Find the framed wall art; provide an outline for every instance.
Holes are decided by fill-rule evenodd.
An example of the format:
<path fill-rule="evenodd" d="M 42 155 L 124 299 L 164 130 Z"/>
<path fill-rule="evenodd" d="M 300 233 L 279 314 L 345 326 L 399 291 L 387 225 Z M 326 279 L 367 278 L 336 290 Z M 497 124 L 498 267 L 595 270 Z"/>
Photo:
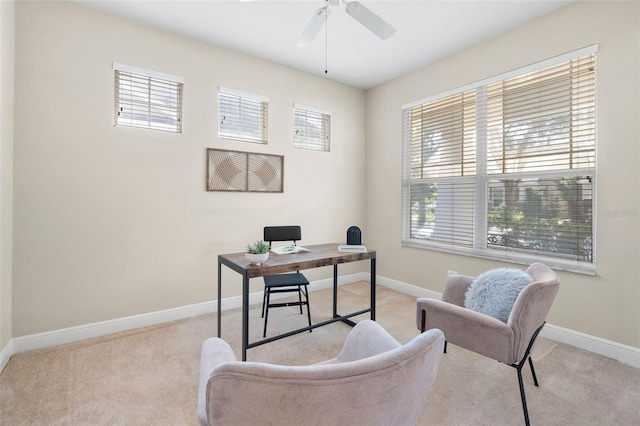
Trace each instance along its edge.
<path fill-rule="evenodd" d="M 207 176 L 206 191 L 261 192 L 283 193 L 284 156 L 258 153 L 207 148 Z"/>

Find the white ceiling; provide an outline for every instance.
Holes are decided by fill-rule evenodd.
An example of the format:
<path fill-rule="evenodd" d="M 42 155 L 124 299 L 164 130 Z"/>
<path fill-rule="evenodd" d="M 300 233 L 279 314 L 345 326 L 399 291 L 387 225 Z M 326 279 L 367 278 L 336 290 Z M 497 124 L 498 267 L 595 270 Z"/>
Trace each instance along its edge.
<path fill-rule="evenodd" d="M 131 20 L 200 40 L 320 76 L 363 89 L 369 88 L 421 67 L 568 4 L 574 0 L 504 0 L 498 1 L 476 0 L 430 0 L 396 1 L 364 0 L 359 1 L 395 27 L 397 31 L 394 36 L 382 41 L 346 13 L 343 4 L 333 7 L 328 18 L 328 34 L 323 28 L 311 46 L 304 48 L 296 47 L 297 41 L 315 11 L 326 4 L 324 0 L 281 1 L 161 0 L 71 0 L 80 4 Z"/>

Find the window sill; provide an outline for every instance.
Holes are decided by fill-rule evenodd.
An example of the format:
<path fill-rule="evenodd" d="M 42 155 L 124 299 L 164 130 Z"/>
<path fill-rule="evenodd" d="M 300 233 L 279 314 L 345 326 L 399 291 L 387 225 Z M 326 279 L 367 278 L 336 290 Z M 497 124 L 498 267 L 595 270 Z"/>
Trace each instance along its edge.
<path fill-rule="evenodd" d="M 583 262 L 567 260 L 544 256 L 534 256 L 513 251 L 471 249 L 460 247 L 453 248 L 450 246 L 425 241 L 407 239 L 401 241 L 401 245 L 405 247 L 442 252 L 459 255 L 480 258 L 525 265 L 530 265 L 536 262 L 542 263 L 555 270 L 564 271 L 593 276 L 596 276 L 596 265 Z"/>

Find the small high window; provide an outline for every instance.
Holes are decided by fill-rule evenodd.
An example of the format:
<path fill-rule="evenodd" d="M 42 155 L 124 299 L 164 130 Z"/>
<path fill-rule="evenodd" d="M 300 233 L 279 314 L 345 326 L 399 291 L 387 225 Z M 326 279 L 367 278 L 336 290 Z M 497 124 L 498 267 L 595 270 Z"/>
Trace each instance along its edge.
<path fill-rule="evenodd" d="M 219 137 L 247 142 L 267 144 L 268 101 L 267 97 L 262 96 L 222 87 L 219 87 Z"/>
<path fill-rule="evenodd" d="M 294 104 L 294 127 L 293 146 L 297 148 L 324 151 L 330 151 L 330 111 L 298 104 Z"/>
<path fill-rule="evenodd" d="M 137 127 L 181 133 L 182 129 L 183 78 L 140 68 L 114 63 L 115 79 L 115 126 Z"/>

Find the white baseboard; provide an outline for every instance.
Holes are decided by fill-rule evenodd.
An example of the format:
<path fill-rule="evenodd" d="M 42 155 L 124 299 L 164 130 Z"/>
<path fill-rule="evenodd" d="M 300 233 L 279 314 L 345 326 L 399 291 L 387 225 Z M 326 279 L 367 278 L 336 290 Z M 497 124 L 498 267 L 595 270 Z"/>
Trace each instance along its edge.
<path fill-rule="evenodd" d="M 217 302 L 214 300 L 170 309 L 120 318 L 18 337 L 11 339 L 0 352 L 0 373 L 4 368 L 13 354 L 50 347 L 114 333 L 150 326 L 206 314 L 217 312 Z M 640 369 L 640 349 L 620 344 L 556 326 L 547 323 L 541 334 L 543 337 L 608 357 Z M 377 284 L 401 292 L 417 297 L 441 298 L 442 294 L 377 275 Z M 339 277 L 339 285 L 368 280 L 371 274 L 363 272 Z M 222 311 L 242 307 L 242 296 L 235 296 L 221 300 Z M 330 288 L 334 281 L 330 278 L 312 282 L 313 291 Z M 263 294 L 261 291 L 250 294 L 250 304 L 262 303 Z"/>
<path fill-rule="evenodd" d="M 217 307 L 215 301 L 211 301 L 169 309 L 108 320 L 34 334 L 13 338 L 14 354 L 55 346 L 124 331 L 150 326 L 214 312 Z"/>
<path fill-rule="evenodd" d="M 630 365 L 636 368 L 640 368 L 640 349 L 592 336 L 579 332 L 560 327 L 547 323 L 542 330 L 540 336 L 557 342 L 566 344 L 619 361 L 619 362 Z M 377 279 L 377 284 L 390 288 L 397 291 L 418 297 L 424 297 L 437 299 L 441 299 L 442 294 L 408 284 L 387 278 L 378 276 Z"/>
<path fill-rule="evenodd" d="M 400 292 L 420 298 L 424 297 L 429 298 L 441 299 L 441 294 L 436 292 L 412 285 L 408 284 L 395 280 L 379 276 L 377 276 L 376 284 L 392 289 L 396 291 Z"/>
<path fill-rule="evenodd" d="M 76 326 L 18 337 L 11 339 L 1 353 L 2 369 L 14 354 L 55 346 L 110 334 L 174 321 L 201 315 L 217 312 L 217 300 L 205 302 L 158 311 Z M 338 284 L 342 285 L 369 279 L 370 273 L 357 273 L 339 277 Z M 242 307 L 242 296 L 233 296 L 222 300 L 221 307 L 222 311 Z M 313 291 L 329 288 L 333 285 L 333 278 L 311 282 Z M 249 294 L 249 301 L 250 305 L 262 303 L 263 297 L 263 291 Z M 287 296 L 284 295 L 273 295 L 274 299 Z"/>
<path fill-rule="evenodd" d="M 626 345 L 614 342 L 564 328 L 547 323 L 539 334 L 544 338 L 569 345 L 616 360 L 622 363 L 627 364 L 636 368 L 640 368 L 640 349 Z"/>

